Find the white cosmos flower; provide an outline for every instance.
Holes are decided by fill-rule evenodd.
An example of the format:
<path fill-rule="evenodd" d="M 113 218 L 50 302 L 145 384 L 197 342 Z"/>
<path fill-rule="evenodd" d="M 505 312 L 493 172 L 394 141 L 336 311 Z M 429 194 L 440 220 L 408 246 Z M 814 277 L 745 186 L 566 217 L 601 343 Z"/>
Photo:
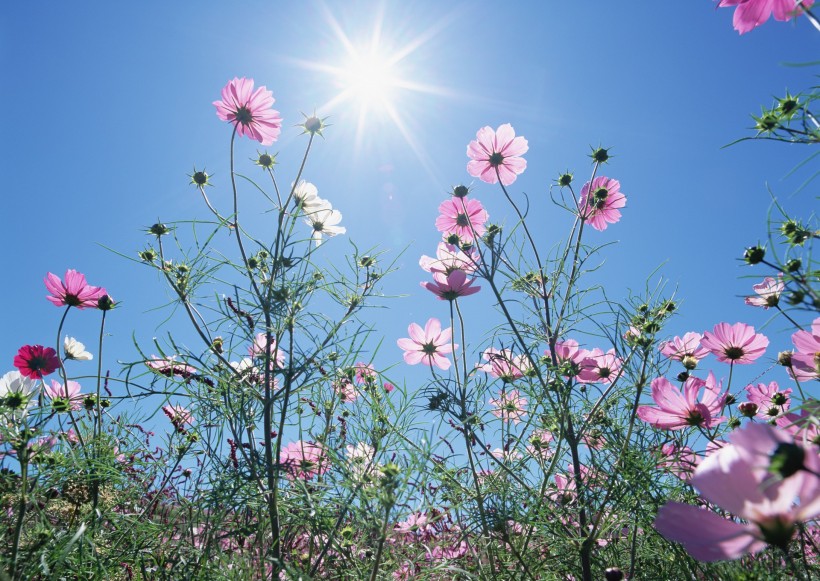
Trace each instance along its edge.
<path fill-rule="evenodd" d="M 318 191 L 315 185 L 304 180 L 300 180 L 293 190 L 293 196 L 296 203 L 302 206 L 303 210 L 307 213 L 321 200 L 318 195 Z"/>
<path fill-rule="evenodd" d="M 34 394 L 36 382 L 30 378 L 24 376 L 18 371 L 11 371 L 0 377 L 0 418 L 9 421 L 18 421 L 25 417 L 29 408 L 35 405 L 33 394 Z"/>
<path fill-rule="evenodd" d="M 338 225 L 342 219 L 342 214 L 331 207 L 330 203 L 325 200 L 320 199 L 323 204 L 317 207 L 307 215 L 305 222 L 313 228 L 312 237 L 317 246 L 322 243 L 322 235 L 333 236 L 346 233 L 346 228 Z"/>
<path fill-rule="evenodd" d="M 72 337 L 66 336 L 64 342 L 64 350 L 66 359 L 80 360 L 87 361 L 93 359 L 93 355 L 89 352 L 85 350 L 85 345 Z"/>

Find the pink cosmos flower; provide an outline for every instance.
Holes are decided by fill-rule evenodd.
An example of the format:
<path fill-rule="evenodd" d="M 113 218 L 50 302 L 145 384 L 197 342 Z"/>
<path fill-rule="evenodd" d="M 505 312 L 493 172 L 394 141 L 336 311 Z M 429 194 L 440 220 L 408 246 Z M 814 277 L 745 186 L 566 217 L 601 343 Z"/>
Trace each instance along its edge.
<path fill-rule="evenodd" d="M 567 339 L 569 340 L 556 342 L 555 347 L 555 352 L 557 360 L 555 365 L 561 369 L 561 374 L 565 377 L 574 377 L 578 375 L 581 370 L 583 361 L 589 356 L 590 351 L 579 348 L 578 342 L 572 339 Z M 550 351 L 546 349 L 545 356 L 550 357 Z"/>
<path fill-rule="evenodd" d="M 450 198 L 441 203 L 439 207 L 440 214 L 436 220 L 435 224 L 438 230 L 443 232 L 445 239 L 452 235 L 458 236 L 459 240 L 464 243 L 472 243 L 476 237 L 481 237 L 486 231 L 485 224 L 489 217 L 479 200 L 466 198 Z"/>
<path fill-rule="evenodd" d="M 249 355 L 253 358 L 265 358 L 267 350 L 267 333 L 259 333 L 255 336 L 253 344 L 248 349 Z M 283 349 L 277 349 L 277 344 L 274 336 L 271 337 L 270 353 L 273 360 L 275 360 L 275 367 L 282 369 L 284 366 L 285 355 Z"/>
<path fill-rule="evenodd" d="M 236 128 L 238 135 L 245 136 L 257 141 L 266 146 L 270 145 L 277 140 L 281 130 L 282 120 L 279 116 L 279 112 L 271 108 L 275 100 L 271 91 L 267 91 L 265 86 L 260 87 L 254 91 L 254 80 L 242 77 L 231 80 L 222 90 L 222 100 L 212 102 L 216 108 L 219 119 L 232 123 Z"/>
<path fill-rule="evenodd" d="M 461 270 L 454 270 L 448 274 L 441 271 L 433 271 L 434 282 L 426 282 L 422 281 L 420 285 L 436 295 L 441 300 L 453 301 L 457 298 L 471 295 L 480 291 L 481 287 L 477 286 L 472 286 L 476 279 L 468 279 L 466 273 Z"/>
<path fill-rule="evenodd" d="M 756 404 L 757 408 L 757 418 L 765 420 L 770 420 L 787 412 L 790 404 L 790 399 L 789 397 L 792 392 L 791 388 L 781 391 L 776 381 L 773 381 L 768 384 L 760 383 L 756 385 L 750 384 L 745 388 L 749 402 Z"/>
<path fill-rule="evenodd" d="M 414 365 L 420 363 L 430 366 L 436 366 L 443 370 L 449 369 L 451 363 L 444 354 L 453 352 L 453 345 L 451 345 L 452 327 L 442 330 L 440 321 L 435 318 L 429 318 L 423 330 L 417 323 L 411 323 L 408 328 L 409 338 L 402 338 L 397 341 L 398 346 L 404 350 L 404 359 L 407 364 Z"/>
<path fill-rule="evenodd" d="M 552 441 L 554 441 L 554 437 L 552 433 L 545 429 L 535 429 L 528 439 L 528 444 L 526 448 L 529 454 L 540 460 L 544 460 L 553 454 L 549 446 Z"/>
<path fill-rule="evenodd" d="M 49 272 L 44 280 L 47 289 L 52 295 L 45 298 L 56 306 L 72 306 L 80 309 L 97 307 L 99 299 L 106 295 L 105 288 L 88 285 L 84 275 L 72 269 L 68 269 L 65 274 L 65 283 L 56 275 Z"/>
<path fill-rule="evenodd" d="M 733 27 L 741 34 L 746 33 L 766 22 L 773 15 L 777 21 L 787 21 L 801 14 L 804 8 L 810 8 L 815 0 L 802 0 L 802 7 L 794 0 L 721 0 L 717 7 L 736 7 L 733 19 Z"/>
<path fill-rule="evenodd" d="M 599 176 L 590 183 L 585 184 L 581 191 L 579 202 L 579 211 L 582 218 L 593 228 L 600 231 L 605 230 L 609 224 L 617 223 L 621 217 L 619 209 L 625 206 L 626 198 L 620 191 L 620 183 L 615 179 Z"/>
<path fill-rule="evenodd" d="M 811 331 L 802 330 L 798 331 L 792 335 L 792 341 L 798 353 L 793 353 L 791 358 L 792 364 L 790 371 L 794 378 L 800 381 L 807 381 L 815 379 L 820 379 L 820 316 L 813 321 Z"/>
<path fill-rule="evenodd" d="M 663 377 L 654 379 L 651 384 L 652 397 L 658 406 L 642 405 L 637 408 L 637 416 L 642 420 L 656 427 L 671 430 L 678 430 L 693 426 L 708 428 L 725 421 L 726 417 L 716 417 L 721 413 L 727 394 L 720 395 L 721 385 L 716 382 L 714 376 L 711 372 L 706 381 L 692 376 L 685 381 L 682 392 Z M 698 393 L 704 388 L 700 401 L 698 401 Z"/>
<path fill-rule="evenodd" d="M 420 258 L 419 263 L 422 269 L 428 272 L 438 271 L 442 271 L 448 274 L 455 270 L 461 270 L 468 274 L 473 274 L 480 259 L 480 255 L 477 249 L 473 247 L 466 253 L 454 245 L 443 242 L 439 242 L 435 259 L 425 255 Z"/>
<path fill-rule="evenodd" d="M 394 525 L 394 532 L 401 534 L 423 533 L 432 530 L 426 514 L 422 512 L 410 514 L 407 519 Z"/>
<path fill-rule="evenodd" d="M 510 350 L 506 349 L 499 350 L 494 348 L 489 348 L 483 352 L 482 357 L 489 362 L 478 366 L 478 368 L 496 378 L 500 378 L 505 383 L 510 383 L 524 376 L 531 366 L 526 356 L 514 356 Z"/>
<path fill-rule="evenodd" d="M 694 369 L 699 361 L 709 354 L 709 350 L 701 346 L 701 341 L 703 337 L 700 333 L 688 332 L 681 338 L 676 336 L 673 340 L 662 343 L 660 349 L 662 354 L 671 359 L 681 361 L 687 369 Z"/>
<path fill-rule="evenodd" d="M 176 360 L 176 356 L 161 358 L 153 354 L 150 360 L 145 361 L 145 365 L 163 375 L 170 377 L 174 375 L 179 375 L 183 377 L 188 377 L 197 372 L 196 368 Z"/>
<path fill-rule="evenodd" d="M 820 427 L 817 423 L 817 419 L 820 414 L 820 403 L 816 400 L 807 400 L 798 413 L 790 412 L 775 419 L 775 421 L 778 426 L 792 436 L 797 443 L 807 448 L 812 445 L 816 446 L 820 446 Z"/>
<path fill-rule="evenodd" d="M 668 470 L 677 477 L 686 482 L 690 481 L 699 462 L 699 458 L 689 446 L 680 447 L 673 443 L 666 443 L 661 448 L 662 459 L 658 463 L 658 468 L 664 468 Z"/>
<path fill-rule="evenodd" d="M 25 345 L 19 349 L 13 361 L 14 366 L 19 370 L 22 375 L 36 380 L 52 373 L 61 366 L 61 362 L 55 350 L 50 347 L 44 347 L 40 345 Z"/>
<path fill-rule="evenodd" d="M 764 278 L 763 282 L 753 285 L 753 289 L 756 293 L 756 296 L 745 297 L 745 304 L 765 308 L 774 307 L 778 305 L 780 296 L 785 289 L 785 285 L 782 278 L 782 274 L 780 274 L 777 279 L 770 277 Z"/>
<path fill-rule="evenodd" d="M 193 424 L 193 414 L 183 406 L 179 405 L 173 406 L 169 405 L 162 406 L 162 410 L 169 419 L 177 431 L 183 434 L 187 432 L 184 426 Z"/>
<path fill-rule="evenodd" d="M 587 357 L 582 361 L 580 371 L 578 375 L 578 380 L 585 383 L 611 383 L 619 374 L 622 361 L 617 357 L 614 349 L 609 349 L 605 354 L 600 348 L 594 348 L 589 352 Z"/>
<path fill-rule="evenodd" d="M 354 367 L 355 371 L 355 379 L 360 384 L 372 384 L 376 380 L 378 376 L 372 364 L 361 362 L 357 362 Z"/>
<path fill-rule="evenodd" d="M 51 385 L 45 387 L 45 395 L 51 400 L 53 409 L 58 412 L 67 412 L 69 409 L 74 411 L 79 410 L 82 406 L 83 395 L 80 393 L 81 387 L 78 382 L 69 380 L 65 385 L 51 379 Z"/>
<path fill-rule="evenodd" d="M 333 382 L 332 386 L 335 393 L 339 396 L 343 403 L 355 401 L 360 396 L 359 391 L 353 383 L 346 378 L 339 381 Z"/>
<path fill-rule="evenodd" d="M 719 323 L 713 328 L 713 333 L 705 332 L 700 344 L 716 356 L 719 361 L 728 363 L 749 364 L 763 355 L 769 343 L 768 338 L 761 334 L 756 334 L 753 327 L 740 322 L 730 325 L 726 323 Z"/>
<path fill-rule="evenodd" d="M 731 444 L 723 447 L 709 456 L 699 465 L 691 482 L 703 498 L 746 522 L 738 522 L 702 508 L 674 502 L 661 507 L 655 522 L 655 528 L 667 539 L 682 543 L 689 554 L 700 561 L 713 561 L 735 559 L 745 554 L 759 552 L 768 544 L 785 549 L 796 531 L 798 523 L 816 518 L 820 513 L 820 479 L 816 475 L 820 469 L 820 456 L 812 451 L 804 451 L 793 443 L 787 435 L 765 423 L 749 425 L 730 434 Z M 792 466 L 789 461 L 779 464 L 785 454 L 801 459 L 799 468 L 783 473 L 782 466 Z M 797 496 L 800 504 L 794 504 Z"/>
<path fill-rule="evenodd" d="M 498 399 L 490 399 L 489 403 L 496 408 L 491 413 L 495 416 L 500 418 L 504 421 L 511 421 L 516 424 L 520 423 L 521 419 L 526 413 L 527 400 L 521 397 L 518 390 L 512 390 L 508 392 L 502 390 Z"/>
<path fill-rule="evenodd" d="M 478 178 L 487 183 L 494 184 L 498 182 L 499 175 L 502 185 L 511 185 L 526 168 L 528 162 L 520 156 L 528 151 L 528 141 L 523 137 L 516 137 L 514 130 L 510 124 L 502 124 L 495 132 L 491 127 L 485 126 L 476 133 L 476 140 L 470 142 L 467 147 L 467 154 L 471 161 L 467 165 L 467 170 L 470 175 Z"/>
<path fill-rule="evenodd" d="M 287 471 L 290 478 L 299 478 L 307 480 L 318 474 L 322 474 L 327 471 L 328 467 L 325 456 L 324 450 L 321 445 L 310 442 L 296 441 L 285 446 L 280 453 L 280 463 Z"/>

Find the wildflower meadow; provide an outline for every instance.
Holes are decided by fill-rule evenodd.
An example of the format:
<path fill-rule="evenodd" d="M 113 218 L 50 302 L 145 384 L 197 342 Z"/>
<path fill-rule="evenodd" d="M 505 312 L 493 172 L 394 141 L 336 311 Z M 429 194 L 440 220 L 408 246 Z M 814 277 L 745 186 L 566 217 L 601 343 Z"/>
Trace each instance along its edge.
<path fill-rule="evenodd" d="M 496 25 L 527 20 L 529 2 L 495 12 L 478 3 L 447 9 L 428 3 L 289 4 L 278 7 L 288 63 L 303 72 L 282 92 L 270 67 L 239 61 L 237 45 L 260 47 L 266 19 L 239 8 L 247 21 L 216 13 L 169 13 L 159 22 L 113 25 L 117 7 L 97 6 L 112 25 L 106 51 L 76 39 L 92 62 L 120 56 L 116 36 L 147 28 L 156 38 L 93 80 L 68 69 L 77 98 L 140 120 L 124 136 L 117 116 L 81 114 L 61 105 L 60 91 L 20 83 L 24 91 L 50 93 L 55 109 L 6 107 L 9 126 L 30 127 L 39 140 L 76 121 L 99 141 L 61 150 L 42 144 L 37 171 L 22 179 L 45 193 L 11 195 L 26 234 L 7 246 L 6 286 L 30 290 L 6 297 L 0 399 L 0 579 L 562 580 L 820 579 L 820 275 L 812 246 L 820 234 L 812 202 L 817 200 L 818 91 L 810 44 L 820 38 L 820 17 L 811 0 L 723 0 L 687 4 L 683 18 L 710 32 L 676 29 L 673 8 L 648 4 L 640 27 L 724 42 L 739 60 L 757 35 L 779 35 L 761 50 L 803 57 L 782 67 L 799 87 L 765 83 L 771 70 L 756 62 L 759 110 L 732 110 L 728 131 L 686 119 L 721 99 L 709 83 L 741 84 L 728 69 L 701 83 L 709 62 L 657 61 L 657 74 L 682 79 L 679 86 L 628 96 L 634 108 L 609 107 L 631 85 L 618 83 L 617 69 L 583 70 L 573 88 L 549 74 L 543 92 L 576 91 L 594 122 L 568 121 L 556 108 L 516 106 L 513 76 L 536 75 L 547 54 L 524 60 Z M 474 70 L 502 99 L 463 94 L 400 66 L 431 42 L 447 47 L 458 26 L 471 27 L 462 62 L 437 48 L 427 65 Z M 539 16 L 557 15 L 545 28 L 572 27 L 596 60 L 630 40 L 593 4 L 584 8 L 540 8 Z M 183 134 L 187 145 L 155 169 L 132 163 L 137 153 Z M 659 172 L 656 164 L 695 160 L 741 155 L 731 172 L 717 161 L 707 181 L 685 167 Z M 635 156 L 601 119 L 619 117 L 628 142 L 661 139 Z M 83 20 L 69 13 L 46 15 L 31 7 L 18 10 L 48 27 Z M 214 55 L 213 69 L 184 70 L 185 50 Z M 373 16 L 374 32 L 366 48 L 356 47 L 354 23 Z M 505 65 L 469 61 L 496 41 Z M 110 85 L 124 86 L 141 110 L 117 105 Z M 173 82 L 211 87 L 192 104 Z M 311 86 L 313 73 L 335 78 L 328 95 Z M 324 61 L 301 56 L 326 45 L 336 47 Z M 62 155 L 74 158 L 71 175 L 54 170 Z M 154 83 L 145 79 L 165 65 L 175 70 Z M 634 45 L 641 58 L 658 59 L 649 45 Z M 38 49 L 62 57 L 43 35 Z M 160 47 L 179 34 L 178 53 Z M 637 175 L 655 175 L 652 192 Z"/>

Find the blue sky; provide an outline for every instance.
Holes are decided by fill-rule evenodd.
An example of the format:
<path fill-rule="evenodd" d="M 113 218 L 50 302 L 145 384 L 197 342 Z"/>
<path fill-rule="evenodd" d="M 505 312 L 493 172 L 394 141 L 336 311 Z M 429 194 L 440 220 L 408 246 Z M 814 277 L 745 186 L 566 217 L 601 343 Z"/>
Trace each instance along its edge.
<path fill-rule="evenodd" d="M 0 57 L 7 87 L 0 95 L 0 161 L 4 222 L 0 237 L 5 256 L 0 348 L 7 372 L 18 348 L 25 344 L 52 344 L 61 312 L 45 301 L 44 274 L 74 268 L 106 288 L 121 305 L 110 317 L 104 366 L 117 372 L 118 362 L 135 359 L 131 336 L 143 343 L 168 330 L 156 329 L 163 316 L 151 310 L 169 299 L 159 277 L 108 249 L 132 256 L 146 244 L 145 228 L 156 221 L 209 217 L 187 178 L 194 166 L 214 174 L 213 202 L 227 208 L 229 126 L 216 118 L 212 104 L 228 79 L 245 76 L 272 90 L 286 125 L 278 144 L 280 185 L 292 181 L 306 140 L 294 126 L 315 109 L 332 124 L 311 158 L 305 175 L 343 214 L 348 237 L 362 247 L 377 246 L 399 257 L 400 271 L 387 281 L 387 292 L 407 295 L 379 314 L 378 334 L 386 337 L 379 361 L 384 367 L 402 360 L 395 341 L 411 322 L 446 316 L 446 307 L 419 287 L 418 256 L 435 252 L 437 207 L 453 184 L 467 183 L 465 147 L 481 126 L 508 123 L 529 140 L 528 169 L 510 189 L 516 195 L 526 192 L 533 202 L 532 226 L 547 245 L 562 238 L 570 217 L 548 204 L 549 185 L 568 168 L 581 182 L 588 173 L 590 145 L 611 147 L 615 157 L 603 173 L 620 181 L 629 201 L 621 222 L 598 235 L 601 243 L 616 241 L 600 274 L 615 300 L 641 288 L 656 267 L 686 303 L 669 327 L 670 334 L 708 330 L 719 321 L 765 324 L 768 314 L 743 305 L 741 298 L 760 279 L 738 261 L 744 246 L 765 240 L 771 189 L 787 207 L 806 215 L 815 202 L 811 189 L 792 195 L 817 169 L 816 164 L 785 176 L 810 153 L 803 147 L 761 142 L 722 146 L 751 132 L 750 114 L 788 89 L 795 92 L 812 85 L 814 69 L 783 66 L 816 60 L 818 35 L 807 22 L 770 23 L 741 37 L 731 28 L 732 12 L 709 1 L 639 2 L 329 2 L 159 3 L 15 3 L 0 14 Z M 391 101 L 404 130 L 382 111 L 372 108 L 358 124 L 360 103 L 353 99 L 322 110 L 340 91 L 339 79 L 316 64 L 344 67 L 349 60 L 333 24 L 356 46 L 367 45 L 379 25 L 382 53 L 407 52 L 394 73 L 426 90 L 395 90 Z M 497 188 L 478 183 L 474 191 L 496 221 L 513 222 Z M 98 314 L 72 313 L 67 332 L 93 345 Z M 236 148 L 241 171 L 251 174 L 258 144 L 244 139 Z M 246 225 L 263 233 L 272 215 L 255 215 L 249 201 Z M 770 347 L 769 356 L 790 345 L 786 334 Z M 486 328 L 473 331 L 475 345 L 484 344 Z M 337 238 L 331 244 L 346 250 L 348 240 Z"/>

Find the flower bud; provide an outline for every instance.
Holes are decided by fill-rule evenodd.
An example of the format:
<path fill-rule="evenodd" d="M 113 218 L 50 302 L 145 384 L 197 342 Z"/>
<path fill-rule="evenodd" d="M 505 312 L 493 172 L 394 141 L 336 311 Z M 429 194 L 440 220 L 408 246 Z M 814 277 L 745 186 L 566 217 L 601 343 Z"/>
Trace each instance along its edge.
<path fill-rule="evenodd" d="M 682 372 L 678 374 L 676 379 L 681 382 L 682 382 L 686 381 L 689 377 L 689 373 L 686 371 Z"/>
<path fill-rule="evenodd" d="M 765 255 L 765 249 L 760 246 L 754 246 L 746 249 L 744 253 L 744 260 L 750 265 L 758 264 L 764 259 Z"/>
<path fill-rule="evenodd" d="M 600 163 L 604 163 L 608 160 L 610 156 L 609 157 L 608 149 L 602 148 L 598 148 L 593 150 L 591 157 L 595 162 Z"/>
<path fill-rule="evenodd" d="M 108 311 L 113 309 L 115 304 L 114 300 L 109 296 L 111 295 L 106 294 L 101 297 L 98 301 L 97 306 L 98 309 L 104 311 Z"/>
<path fill-rule="evenodd" d="M 267 153 L 261 153 L 255 161 L 255 164 L 265 169 L 272 169 L 276 162 L 276 158 Z"/>
<path fill-rule="evenodd" d="M 459 185 L 454 187 L 452 191 L 452 196 L 458 198 L 462 198 L 466 197 L 469 193 L 469 188 L 463 185 Z"/>
<path fill-rule="evenodd" d="M 788 350 L 778 353 L 777 360 L 778 365 L 786 367 L 792 367 L 792 358 L 793 352 Z"/>
<path fill-rule="evenodd" d="M 792 259 L 787 261 L 785 265 L 785 269 L 790 273 L 799 271 L 802 266 L 802 261 L 799 259 Z"/>
<path fill-rule="evenodd" d="M 786 300 L 791 305 L 798 305 L 802 303 L 805 298 L 805 293 L 800 290 L 794 290 L 789 293 Z"/>
<path fill-rule="evenodd" d="M 735 417 L 736 418 L 730 418 L 728 422 L 728 427 L 732 430 L 736 429 L 736 428 L 740 427 L 741 423 L 740 419 Z"/>
<path fill-rule="evenodd" d="M 572 182 L 573 178 L 573 174 L 567 172 L 559 176 L 557 182 L 561 187 L 565 187 L 569 186 Z"/>
<path fill-rule="evenodd" d="M 191 176 L 191 183 L 199 187 L 203 187 L 207 185 L 210 185 L 209 180 L 210 176 L 204 171 L 195 171 Z"/>
<path fill-rule="evenodd" d="M 156 223 L 149 228 L 148 233 L 154 235 L 158 237 L 168 234 L 171 230 L 164 224 L 160 223 Z"/>
<path fill-rule="evenodd" d="M 621 569 L 616 567 L 612 567 L 606 569 L 604 573 L 606 581 L 622 581 L 624 578 L 624 574 Z"/>
<path fill-rule="evenodd" d="M 742 402 L 738 407 L 738 412 L 745 417 L 750 418 L 755 417 L 759 409 L 757 404 L 753 402 Z"/>

